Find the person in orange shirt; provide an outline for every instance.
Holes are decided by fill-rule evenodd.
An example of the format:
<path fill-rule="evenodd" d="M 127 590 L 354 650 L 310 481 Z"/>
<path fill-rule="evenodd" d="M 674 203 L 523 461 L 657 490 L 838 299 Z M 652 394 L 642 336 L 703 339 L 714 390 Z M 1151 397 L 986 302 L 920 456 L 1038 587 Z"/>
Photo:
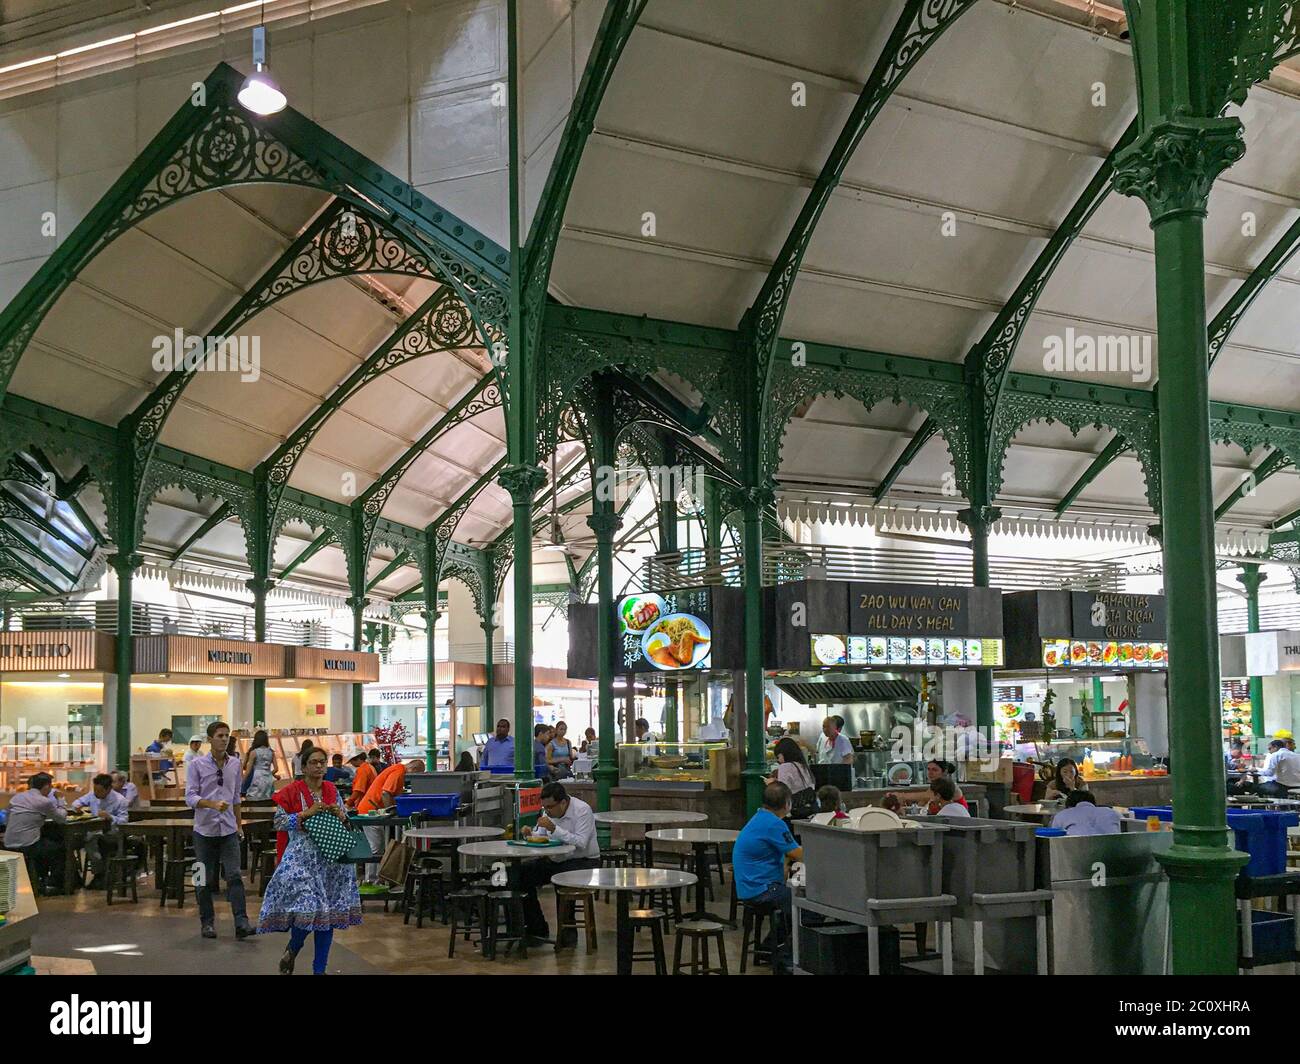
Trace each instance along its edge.
<path fill-rule="evenodd" d="M 355 773 L 351 782 L 351 790 L 346 803 L 349 810 L 355 810 L 376 778 L 377 774 L 375 769 L 366 758 L 365 752 L 359 750 L 354 752 L 352 757 L 348 759 L 349 763 L 355 767 Z"/>
<path fill-rule="evenodd" d="M 357 807 L 358 814 L 366 814 L 373 811 L 387 809 L 394 805 L 393 795 L 402 793 L 405 787 L 405 779 L 407 772 L 425 772 L 425 762 L 417 759 L 411 761 L 404 765 L 399 763 L 384 769 L 369 786 Z"/>

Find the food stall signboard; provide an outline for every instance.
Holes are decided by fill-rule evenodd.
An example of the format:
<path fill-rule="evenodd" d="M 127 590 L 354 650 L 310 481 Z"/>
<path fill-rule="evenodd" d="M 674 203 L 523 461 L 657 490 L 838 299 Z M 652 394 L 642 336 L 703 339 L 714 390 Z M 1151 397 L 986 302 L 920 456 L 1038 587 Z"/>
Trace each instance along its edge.
<path fill-rule="evenodd" d="M 663 592 L 628 595 L 617 602 L 617 672 L 681 671 L 708 669 L 711 665 L 713 609 L 710 587 Z"/>
<path fill-rule="evenodd" d="M 1164 642 L 1166 636 L 1166 609 L 1164 595 L 1074 591 L 1070 593 L 1073 636 L 1074 640 L 1140 643 Z"/>
<path fill-rule="evenodd" d="M 811 635 L 811 660 L 814 667 L 856 666 L 861 667 L 885 666 L 917 668 L 948 667 L 989 667 L 1003 664 L 1003 640 L 967 637 L 869 636 L 818 633 Z"/>

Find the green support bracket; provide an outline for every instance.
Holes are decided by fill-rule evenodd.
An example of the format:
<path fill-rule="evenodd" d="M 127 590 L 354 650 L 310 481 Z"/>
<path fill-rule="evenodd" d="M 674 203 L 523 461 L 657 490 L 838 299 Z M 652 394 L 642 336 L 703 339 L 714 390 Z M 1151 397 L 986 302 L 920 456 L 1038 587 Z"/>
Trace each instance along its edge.
<path fill-rule="evenodd" d="M 331 542 L 332 538 L 331 532 L 325 531 L 318 536 L 282 569 L 276 579 L 283 581 L 290 573 L 303 564 Z"/>
<path fill-rule="evenodd" d="M 877 487 L 872 492 L 873 498 L 880 499 L 887 494 L 903 470 L 916 456 L 929 440 L 933 438 L 939 431 L 938 423 L 931 417 L 927 417 L 920 427 L 910 440 Z"/>
<path fill-rule="evenodd" d="M 408 551 L 401 551 L 371 579 L 365 586 L 365 593 L 368 594 L 386 578 L 408 563 L 411 557 Z"/>
<path fill-rule="evenodd" d="M 1233 507 L 1244 498 L 1253 494 L 1257 485 L 1293 463 L 1291 459 L 1279 450 L 1274 450 L 1263 459 L 1253 472 L 1247 475 L 1242 481 L 1214 511 L 1214 521 L 1219 521 Z"/>
<path fill-rule="evenodd" d="M 193 545 L 214 528 L 229 518 L 232 513 L 232 505 L 228 502 L 223 502 L 213 513 L 204 519 L 196 530 L 170 555 L 173 562 L 178 561 Z"/>
<path fill-rule="evenodd" d="M 1065 494 L 1055 508 L 1055 513 L 1059 515 L 1065 513 L 1078 497 L 1117 456 L 1129 448 L 1123 437 L 1117 432 L 1093 460 L 1085 471 Z"/>

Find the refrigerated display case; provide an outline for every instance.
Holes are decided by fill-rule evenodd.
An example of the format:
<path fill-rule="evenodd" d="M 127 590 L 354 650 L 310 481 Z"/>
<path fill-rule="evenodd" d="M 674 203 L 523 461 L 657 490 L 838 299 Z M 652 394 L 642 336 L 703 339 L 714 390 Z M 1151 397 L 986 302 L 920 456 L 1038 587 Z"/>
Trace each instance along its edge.
<path fill-rule="evenodd" d="M 658 741 L 654 743 L 617 743 L 620 784 L 634 783 L 639 787 L 649 787 L 673 790 L 703 790 L 709 788 L 713 777 L 710 755 L 715 751 L 726 752 L 728 743 L 699 741 L 683 742 Z"/>

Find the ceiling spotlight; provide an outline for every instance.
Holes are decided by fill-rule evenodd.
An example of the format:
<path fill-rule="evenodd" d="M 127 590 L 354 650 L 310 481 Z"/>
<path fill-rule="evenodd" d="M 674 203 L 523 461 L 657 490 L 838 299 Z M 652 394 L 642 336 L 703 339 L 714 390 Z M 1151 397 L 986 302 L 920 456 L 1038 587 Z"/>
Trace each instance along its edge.
<path fill-rule="evenodd" d="M 253 59 L 255 71 L 246 78 L 237 96 L 241 105 L 258 115 L 270 115 L 283 110 L 287 104 L 287 99 L 267 70 L 266 51 L 266 33 L 263 24 L 253 28 Z"/>

